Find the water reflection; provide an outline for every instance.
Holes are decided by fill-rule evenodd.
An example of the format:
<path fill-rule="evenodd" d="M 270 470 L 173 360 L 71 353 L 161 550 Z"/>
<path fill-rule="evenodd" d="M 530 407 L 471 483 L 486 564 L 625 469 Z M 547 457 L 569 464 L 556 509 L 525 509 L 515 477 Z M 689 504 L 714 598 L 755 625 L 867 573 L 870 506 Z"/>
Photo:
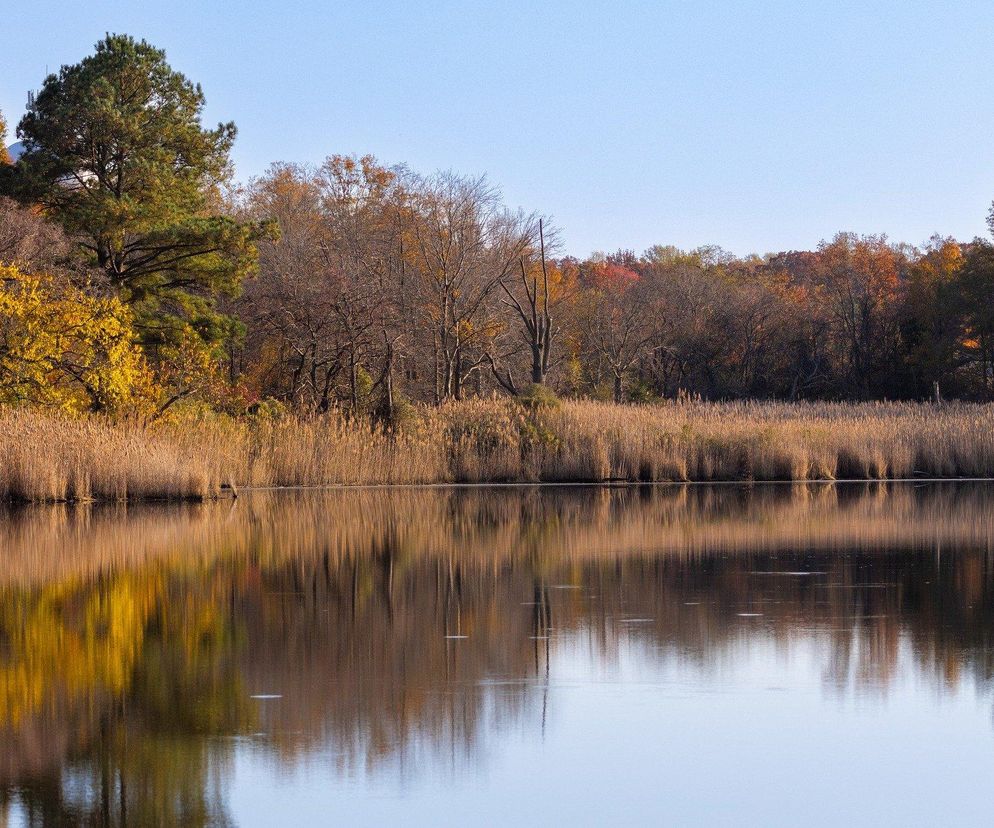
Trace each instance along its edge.
<path fill-rule="evenodd" d="M 716 687 L 742 691 L 721 677 L 751 664 L 760 685 L 771 680 L 770 658 L 815 681 L 825 698 L 887 698 L 925 685 L 934 699 L 956 694 L 966 685 L 988 703 L 994 651 L 992 488 L 981 484 L 929 485 L 365 490 L 252 494 L 236 501 L 183 507 L 32 508 L 3 514 L 0 533 L 0 812 L 38 824 L 222 824 L 251 818 L 230 801 L 231 782 L 243 757 L 264 757 L 273 776 L 319 756 L 330 780 L 447 778 L 480 769 L 508 738 L 541 739 L 557 711 L 557 688 L 608 674 L 614 687 L 646 680 L 670 681 L 697 700 Z"/>

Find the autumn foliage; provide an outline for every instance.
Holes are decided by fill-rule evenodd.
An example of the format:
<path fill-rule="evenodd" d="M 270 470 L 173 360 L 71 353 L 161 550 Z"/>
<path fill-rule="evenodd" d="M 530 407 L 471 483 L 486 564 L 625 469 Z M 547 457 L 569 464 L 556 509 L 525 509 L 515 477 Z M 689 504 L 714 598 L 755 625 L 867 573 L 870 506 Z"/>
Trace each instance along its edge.
<path fill-rule="evenodd" d="M 114 297 L 101 298 L 47 275 L 26 274 L 14 267 L 0 266 L 0 403 L 30 403 L 72 412 L 95 411 L 120 412 L 142 408 L 150 402 L 152 395 L 152 377 L 139 347 L 128 308 Z"/>
<path fill-rule="evenodd" d="M 243 186 L 231 180 L 234 124 L 203 127 L 203 90 L 167 65 L 163 51 L 124 35 L 109 35 L 82 61 L 48 77 L 17 127 L 24 144 L 16 164 L 0 164 L 0 405 L 42 408 L 59 416 L 112 415 L 146 429 L 234 417 L 247 430 L 259 422 L 296 422 L 305 454 L 286 449 L 286 472 L 238 473 L 237 481 L 340 481 L 352 466 L 313 472 L 313 457 L 345 438 L 377 446 L 372 459 L 389 480 L 502 479 L 500 451 L 509 451 L 505 479 L 547 479 L 528 464 L 535 445 L 547 453 L 548 475 L 565 479 L 609 479 L 616 471 L 596 446 L 622 446 L 647 418 L 583 407 L 582 400 L 621 403 L 784 401 L 992 401 L 994 390 L 994 243 L 936 237 L 916 248 L 881 236 L 839 232 L 813 249 L 737 257 L 714 245 L 688 250 L 666 245 L 578 258 L 568 255 L 550 217 L 509 207 L 487 178 L 444 172 L 427 175 L 368 156 L 332 155 L 318 165 L 279 163 Z M 184 443 L 142 492 L 211 492 L 221 485 L 217 472 L 179 473 L 168 464 L 197 455 Z M 906 454 L 883 460 L 868 449 L 858 475 L 885 476 L 917 470 Z M 689 480 L 757 474 L 725 457 L 721 469 L 680 473 Z M 834 476 L 853 465 L 841 450 L 819 473 Z M 790 466 L 801 478 L 815 473 L 790 453 L 771 476 Z M 115 473 L 106 475 L 106 492 L 136 491 Z M 748 464 L 764 443 L 749 437 L 738 458 Z M 96 490 L 73 473 L 58 491 Z M 257 456 L 269 451 L 247 439 L 234 443 Z M 638 454 L 651 471 L 666 452 Z M 460 424 L 482 412 L 482 421 L 463 435 Z M 565 410 L 580 417 L 555 422 L 548 412 Z M 648 430 L 644 444 L 654 446 L 665 432 Z M 970 466 L 960 456 L 935 471 Z M 703 463 L 696 447 L 679 463 Z M 388 447 L 420 445 L 409 457 Z M 621 436 L 605 437 L 609 420 Z M 335 427 L 309 432 L 319 420 Z M 624 467 L 624 480 L 643 474 Z"/>

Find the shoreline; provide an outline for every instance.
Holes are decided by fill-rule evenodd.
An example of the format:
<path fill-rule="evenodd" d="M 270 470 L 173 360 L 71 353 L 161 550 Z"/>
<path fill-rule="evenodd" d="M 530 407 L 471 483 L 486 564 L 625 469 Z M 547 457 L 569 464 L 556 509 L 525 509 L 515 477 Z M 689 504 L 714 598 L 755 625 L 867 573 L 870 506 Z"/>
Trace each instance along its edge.
<path fill-rule="evenodd" d="M 0 508 L 18 508 L 40 506 L 145 505 L 187 505 L 239 500 L 243 495 L 266 493 L 317 493 L 321 492 L 480 489 L 568 489 L 572 488 L 601 489 L 737 487 L 747 488 L 760 487 L 849 486 L 879 484 L 917 485 L 956 484 L 994 484 L 994 477 L 904 477 L 899 478 L 792 479 L 788 480 L 746 480 L 742 479 L 670 481 L 535 481 L 471 482 L 326 484 L 273 486 L 264 485 L 239 487 L 238 492 L 204 496 L 172 497 L 141 497 L 117 499 L 105 498 L 47 500 L 0 500 Z"/>

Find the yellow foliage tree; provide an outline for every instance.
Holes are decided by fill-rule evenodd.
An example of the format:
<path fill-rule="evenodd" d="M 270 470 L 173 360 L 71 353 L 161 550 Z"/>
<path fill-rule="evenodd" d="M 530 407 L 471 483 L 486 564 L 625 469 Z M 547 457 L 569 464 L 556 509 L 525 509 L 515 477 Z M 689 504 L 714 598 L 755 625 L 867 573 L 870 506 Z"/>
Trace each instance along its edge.
<path fill-rule="evenodd" d="M 8 164 L 12 162 L 6 147 L 6 123 L 2 112 L 0 112 L 0 164 Z"/>
<path fill-rule="evenodd" d="M 47 275 L 27 274 L 14 267 L 0 266 L 0 403 L 32 403 L 58 408 L 67 412 L 102 411 L 111 412 L 146 408 L 154 399 L 154 387 L 151 374 L 137 344 L 130 311 L 118 298 L 97 297 Z"/>

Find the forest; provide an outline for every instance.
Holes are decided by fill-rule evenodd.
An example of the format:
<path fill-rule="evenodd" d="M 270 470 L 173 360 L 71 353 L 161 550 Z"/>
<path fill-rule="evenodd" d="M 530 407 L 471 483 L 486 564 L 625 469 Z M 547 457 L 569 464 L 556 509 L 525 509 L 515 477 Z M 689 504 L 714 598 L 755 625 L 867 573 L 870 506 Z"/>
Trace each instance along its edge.
<path fill-rule="evenodd" d="M 988 402 L 994 393 L 994 244 L 984 238 L 963 242 L 937 235 L 919 247 L 849 232 L 835 233 L 814 249 L 738 257 L 716 246 L 570 255 L 552 216 L 509 206 L 488 178 L 451 172 L 422 173 L 366 155 L 331 155 L 319 165 L 278 162 L 247 182 L 236 181 L 231 158 L 235 124 L 203 125 L 204 90 L 170 66 L 162 49 L 125 35 L 107 35 L 90 55 L 46 78 L 16 126 L 16 142 L 0 161 L 0 460 L 0 498 L 33 500 L 213 495 L 228 485 L 329 483 L 881 478 L 994 474 Z"/>
<path fill-rule="evenodd" d="M 994 390 L 994 245 L 988 240 L 959 241 L 937 235 L 920 247 L 893 243 L 884 236 L 837 232 L 814 249 L 737 257 L 714 245 L 686 251 L 670 245 L 577 258 L 562 248 L 553 218 L 509 207 L 487 178 L 446 172 L 423 174 L 367 156 L 332 155 L 319 167 L 281 162 L 243 185 L 234 181 L 230 157 L 235 124 L 202 125 L 203 91 L 168 65 L 164 52 L 131 37 L 112 35 L 79 63 L 48 77 L 16 127 L 18 158 L 0 168 L 0 327 L 0 400 L 69 410 L 162 416 L 176 406 L 206 406 L 237 414 L 265 404 L 308 413 L 334 409 L 389 418 L 404 404 L 535 393 L 640 403 L 667 398 L 813 400 L 925 400 L 935 396 L 988 401 Z"/>

